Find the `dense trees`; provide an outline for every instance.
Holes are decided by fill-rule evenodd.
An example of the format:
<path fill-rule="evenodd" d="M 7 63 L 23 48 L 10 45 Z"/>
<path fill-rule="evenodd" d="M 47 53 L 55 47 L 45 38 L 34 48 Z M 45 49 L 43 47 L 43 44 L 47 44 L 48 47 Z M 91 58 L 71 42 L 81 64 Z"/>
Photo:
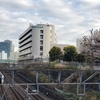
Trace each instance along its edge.
<path fill-rule="evenodd" d="M 81 63 L 85 61 L 85 57 L 83 53 L 79 53 L 81 54 L 77 54 L 76 57 L 76 61 Z"/>
<path fill-rule="evenodd" d="M 78 54 L 76 50 L 76 47 L 74 46 L 70 46 L 64 47 L 63 52 L 63 54 L 60 48 L 55 46 L 54 47 L 53 46 L 49 52 L 51 62 L 52 61 L 58 60 L 69 61 L 70 62 L 71 61 L 84 62 L 85 61 L 85 57 L 83 53 Z"/>
<path fill-rule="evenodd" d="M 51 49 L 49 52 L 50 60 L 52 61 L 57 60 L 61 60 L 62 58 L 62 54 L 63 56 L 61 49 L 58 47 L 55 46 L 52 48 Z"/>
<path fill-rule="evenodd" d="M 74 46 L 66 46 L 68 47 L 64 47 L 63 51 L 64 49 L 64 53 L 63 60 L 66 61 L 75 61 L 77 53 L 76 51 L 76 47 Z"/>

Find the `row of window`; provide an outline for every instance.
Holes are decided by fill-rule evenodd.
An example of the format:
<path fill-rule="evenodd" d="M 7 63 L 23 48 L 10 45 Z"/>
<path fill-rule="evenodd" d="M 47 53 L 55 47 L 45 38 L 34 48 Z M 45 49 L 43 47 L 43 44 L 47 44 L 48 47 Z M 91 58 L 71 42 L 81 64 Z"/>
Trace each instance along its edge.
<path fill-rule="evenodd" d="M 19 38 L 19 40 L 20 40 L 27 35 L 33 30 L 31 28 L 29 31 L 24 34 L 24 35 Z"/>
<path fill-rule="evenodd" d="M 33 49 L 32 48 L 32 47 L 26 49 L 22 51 L 19 52 L 22 53 Z"/>
<path fill-rule="evenodd" d="M 33 55 L 31 54 L 27 54 L 19 57 L 22 57 L 20 58 L 27 57 L 31 57 Z"/>
<path fill-rule="evenodd" d="M 43 30 L 40 30 L 40 34 L 41 32 L 40 37 L 40 56 L 44 55 L 43 54 Z M 42 39 L 42 40 L 41 41 L 41 39 Z M 41 47 L 41 45 L 42 45 L 42 46 Z"/>
<path fill-rule="evenodd" d="M 18 47 L 20 48 L 25 46 L 32 42 L 32 40 L 31 40 L 26 43 Z"/>

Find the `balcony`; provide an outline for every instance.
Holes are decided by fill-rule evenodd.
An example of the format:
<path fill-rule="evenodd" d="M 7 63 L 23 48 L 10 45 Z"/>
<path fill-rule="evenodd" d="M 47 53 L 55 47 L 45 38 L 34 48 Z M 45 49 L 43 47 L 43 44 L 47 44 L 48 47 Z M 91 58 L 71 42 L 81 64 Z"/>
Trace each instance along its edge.
<path fill-rule="evenodd" d="M 17 59 L 21 61 L 22 60 L 30 60 L 34 58 L 31 56 L 27 56 L 29 57 L 20 57 Z"/>
<path fill-rule="evenodd" d="M 32 43 L 28 43 L 28 44 L 20 48 L 19 47 L 19 51 L 23 50 L 27 48 L 32 47 Z"/>
<path fill-rule="evenodd" d="M 32 35 L 31 31 L 30 33 L 29 33 L 24 37 L 20 40 L 19 39 L 19 44 L 23 41 L 29 37 L 33 36 Z"/>
<path fill-rule="evenodd" d="M 23 38 L 25 35 L 26 33 L 26 35 L 33 30 L 32 29 L 30 26 L 29 28 L 24 31 L 19 37 L 19 39 Z"/>
<path fill-rule="evenodd" d="M 29 38 L 20 44 L 19 43 L 19 47 L 20 47 L 26 44 L 31 41 L 32 41 L 32 37 Z"/>
<path fill-rule="evenodd" d="M 19 56 L 29 54 L 31 54 L 32 51 L 30 49 L 28 50 L 26 49 L 25 51 L 21 52 L 19 52 Z"/>

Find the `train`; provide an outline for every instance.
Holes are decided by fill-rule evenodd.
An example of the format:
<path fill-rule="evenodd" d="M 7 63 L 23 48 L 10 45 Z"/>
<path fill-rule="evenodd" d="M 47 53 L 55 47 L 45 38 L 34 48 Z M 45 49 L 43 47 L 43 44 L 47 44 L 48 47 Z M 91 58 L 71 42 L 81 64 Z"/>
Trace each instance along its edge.
<path fill-rule="evenodd" d="M 4 82 L 4 76 L 0 71 L 0 84 L 3 84 Z"/>

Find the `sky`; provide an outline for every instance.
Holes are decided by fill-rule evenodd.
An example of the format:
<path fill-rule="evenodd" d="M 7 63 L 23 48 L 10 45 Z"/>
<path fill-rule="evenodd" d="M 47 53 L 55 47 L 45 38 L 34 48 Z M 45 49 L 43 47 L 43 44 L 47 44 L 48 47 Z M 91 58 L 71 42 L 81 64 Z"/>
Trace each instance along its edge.
<path fill-rule="evenodd" d="M 54 24 L 56 27 L 56 32 L 58 36 L 58 43 L 61 44 L 67 44 L 74 45 L 76 44 L 76 40 L 77 38 L 81 38 L 86 35 L 90 35 L 90 31 L 93 27 L 94 30 L 100 28 L 100 1 L 98 0 L 0 0 L 0 41 L 4 41 L 6 39 L 12 40 L 13 43 L 15 47 L 15 50 L 18 51 L 18 39 L 19 35 L 25 31 L 25 29 L 27 29 L 29 25 L 29 23 L 32 23 L 34 25 L 41 23 L 46 24 Z"/>

